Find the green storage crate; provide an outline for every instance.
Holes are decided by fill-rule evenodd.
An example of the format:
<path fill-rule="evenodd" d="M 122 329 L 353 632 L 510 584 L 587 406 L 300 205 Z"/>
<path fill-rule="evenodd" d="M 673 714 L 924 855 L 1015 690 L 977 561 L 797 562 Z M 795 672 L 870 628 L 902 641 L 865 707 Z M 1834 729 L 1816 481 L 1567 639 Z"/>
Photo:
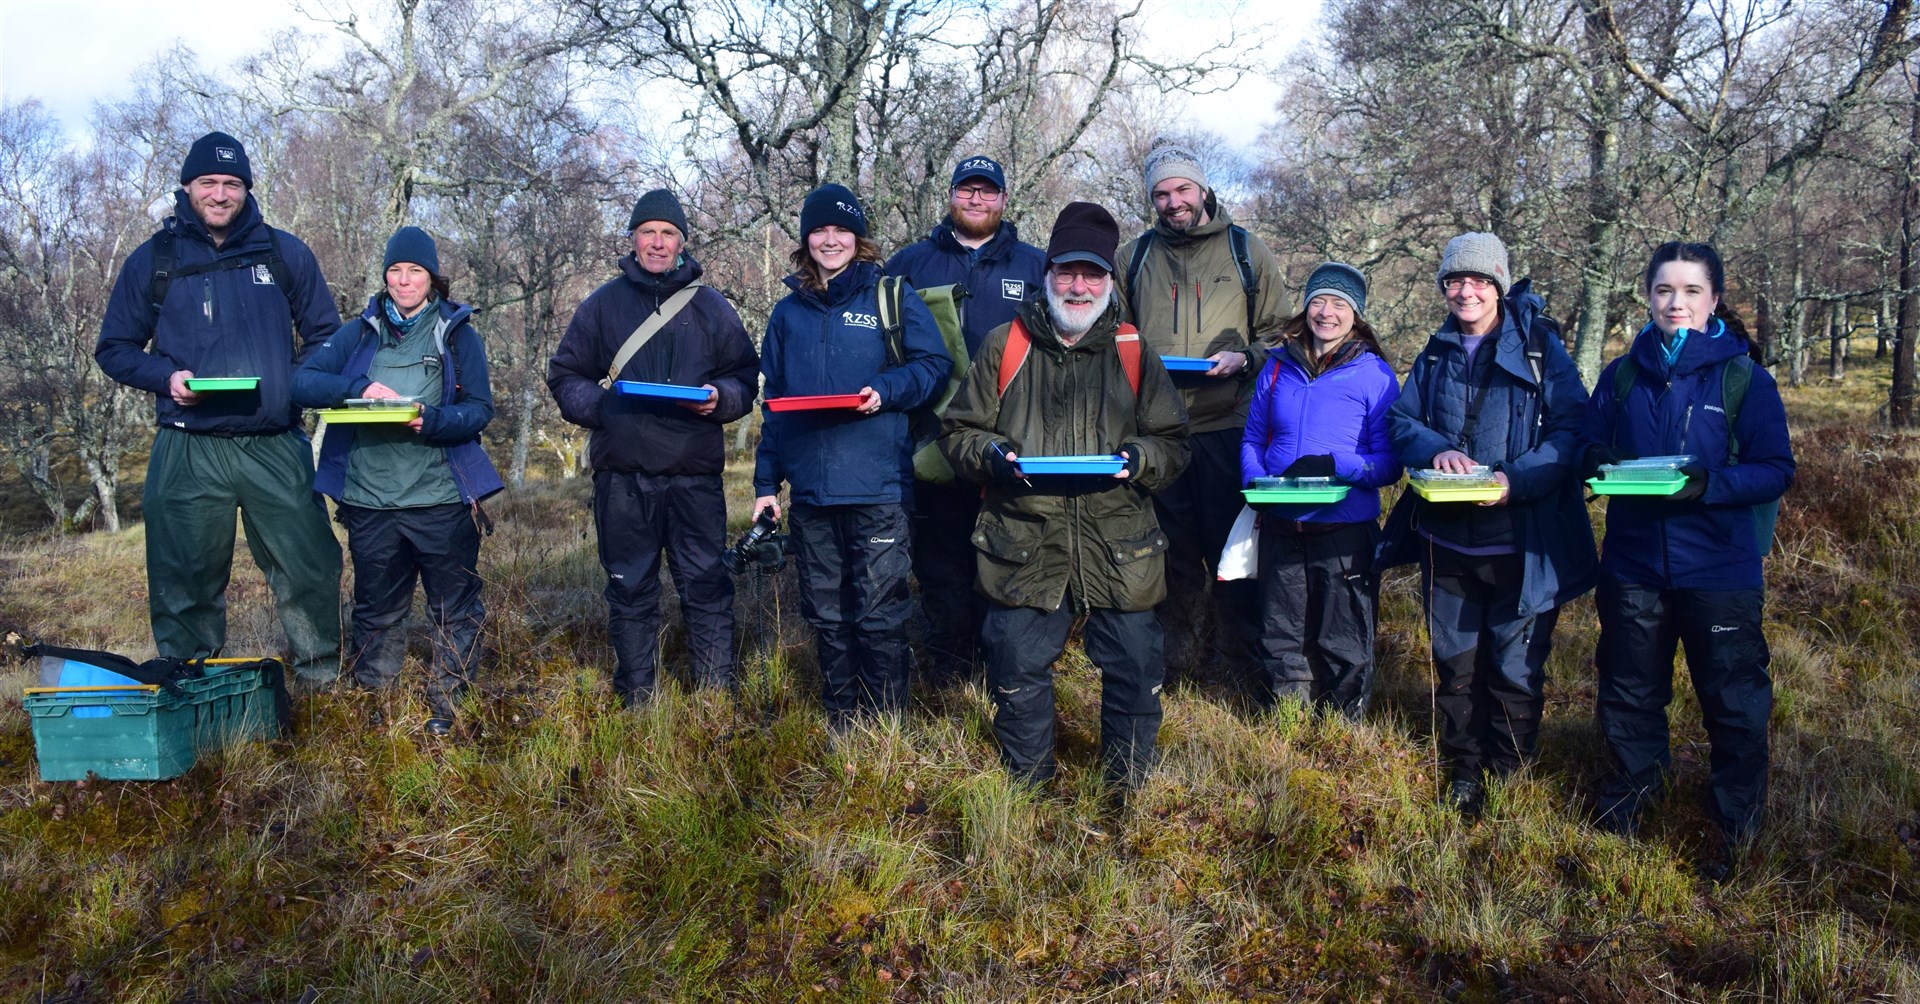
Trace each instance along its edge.
<path fill-rule="evenodd" d="M 212 660 L 209 668 L 225 663 L 233 668 L 179 683 L 178 691 L 156 686 L 61 688 L 28 688 L 23 703 L 30 716 L 42 781 L 84 780 L 90 772 L 108 780 L 162 780 L 180 776 L 193 766 L 198 752 L 272 735 L 275 721 L 273 698 L 258 660 Z M 74 712 L 81 708 L 90 709 L 86 718 Z"/>

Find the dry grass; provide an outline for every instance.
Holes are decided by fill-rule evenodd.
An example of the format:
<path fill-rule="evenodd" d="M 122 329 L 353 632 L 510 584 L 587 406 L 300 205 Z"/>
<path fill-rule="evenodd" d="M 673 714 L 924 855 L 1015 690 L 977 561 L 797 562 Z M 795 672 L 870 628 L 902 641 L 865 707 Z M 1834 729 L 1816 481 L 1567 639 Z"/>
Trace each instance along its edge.
<path fill-rule="evenodd" d="M 0 997 L 50 1001 L 292 1001 L 310 984 L 334 1001 L 926 1000 L 1895 1001 L 1920 996 L 1920 786 L 1915 745 L 1920 442 L 1870 431 L 1870 407 L 1853 403 L 1880 375 L 1792 394 L 1802 468 L 1769 570 L 1777 693 L 1771 823 L 1740 877 L 1723 887 L 1699 882 L 1690 865 L 1709 828 L 1696 804 L 1707 768 L 1697 708 L 1684 687 L 1675 707 L 1678 787 L 1638 843 L 1594 834 L 1581 821 L 1600 750 L 1591 727 L 1593 614 L 1584 599 L 1563 616 L 1552 661 L 1543 763 L 1495 793 L 1489 818 L 1472 827 L 1437 809 L 1424 636 L 1411 583 L 1385 588 L 1379 709 L 1362 726 L 1295 711 L 1247 718 L 1196 684 L 1168 695 L 1164 768 L 1124 809 L 1112 806 L 1096 781 L 1097 677 L 1075 648 L 1061 663 L 1062 779 L 1043 794 L 1012 786 L 997 767 L 982 691 L 932 695 L 905 718 L 830 740 L 815 706 L 809 636 L 773 582 L 744 579 L 739 605 L 747 692 L 740 702 L 672 689 L 642 713 L 616 712 L 605 694 L 606 646 L 583 483 L 543 486 L 496 507 L 502 528 L 483 551 L 491 610 L 489 676 L 472 700 L 463 743 L 427 741 L 412 697 L 380 729 L 344 694 L 306 700 L 292 741 L 238 748 L 166 783 L 38 784 L 14 669 L 0 691 Z M 0 624 L 68 643 L 146 652 L 139 531 L 10 546 Z M 262 583 L 242 554 L 234 592 L 234 650 L 269 651 L 276 642 Z M 668 663 L 680 663 L 678 626 L 667 628 Z"/>

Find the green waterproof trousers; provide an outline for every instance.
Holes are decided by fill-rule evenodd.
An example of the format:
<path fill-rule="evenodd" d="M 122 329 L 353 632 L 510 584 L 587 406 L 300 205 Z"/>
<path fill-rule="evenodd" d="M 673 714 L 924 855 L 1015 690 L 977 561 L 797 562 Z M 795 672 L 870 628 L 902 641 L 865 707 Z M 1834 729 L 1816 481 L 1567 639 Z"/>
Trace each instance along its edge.
<path fill-rule="evenodd" d="M 156 432 L 144 492 L 150 622 L 160 656 L 187 658 L 221 655 L 226 643 L 226 589 L 230 579 L 235 533 L 234 509 L 239 508 L 251 554 L 271 587 L 299 683 L 325 686 L 338 677 L 343 619 L 340 597 L 341 551 L 330 527 L 324 502 L 314 491 L 310 442 L 297 432 L 227 438 L 162 427 Z"/>

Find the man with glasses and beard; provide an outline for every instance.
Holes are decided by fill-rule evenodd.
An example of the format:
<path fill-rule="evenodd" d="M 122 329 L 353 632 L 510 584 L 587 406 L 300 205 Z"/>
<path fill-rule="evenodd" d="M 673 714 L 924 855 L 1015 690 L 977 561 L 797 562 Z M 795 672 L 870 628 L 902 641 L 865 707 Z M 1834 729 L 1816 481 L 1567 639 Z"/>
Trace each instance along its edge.
<path fill-rule="evenodd" d="M 973 532 L 979 589 L 988 601 L 981 641 L 1003 762 L 1021 780 L 1041 784 L 1055 773 L 1052 669 L 1076 620 L 1084 614 L 1084 651 L 1101 672 L 1101 752 L 1106 779 L 1124 787 L 1137 785 L 1154 763 L 1164 668 L 1162 631 L 1152 608 L 1166 595 L 1163 562 L 1167 544 L 1149 496 L 1174 481 L 1188 462 L 1185 410 L 1158 356 L 1122 319 L 1113 294 L 1113 263 L 1119 228 L 1105 208 L 1076 201 L 1057 217 L 1046 254 L 1045 299 L 1030 301 L 985 340 L 945 418 L 941 450 L 961 478 L 985 484 L 981 515 Z M 1019 466 L 1021 457 L 1113 455 L 1124 461 L 1114 474 L 1028 474 Z"/>
<path fill-rule="evenodd" d="M 1041 249 L 1019 241 L 1015 225 L 1002 219 L 1008 200 L 1004 171 L 994 159 L 975 155 L 961 160 L 952 174 L 948 215 L 923 239 L 897 252 L 886 264 L 886 273 L 906 280 L 916 291 L 954 284 L 964 293 L 959 314 L 969 358 L 976 356 L 988 333 L 1012 320 L 1020 303 L 1039 292 L 1045 265 Z M 986 607 L 973 588 L 974 556 L 969 537 L 981 507 L 978 487 L 962 482 L 938 483 L 919 479 L 915 484 L 910 527 L 914 568 L 927 627 L 926 641 L 928 678 L 937 687 L 975 676 L 976 640 Z"/>

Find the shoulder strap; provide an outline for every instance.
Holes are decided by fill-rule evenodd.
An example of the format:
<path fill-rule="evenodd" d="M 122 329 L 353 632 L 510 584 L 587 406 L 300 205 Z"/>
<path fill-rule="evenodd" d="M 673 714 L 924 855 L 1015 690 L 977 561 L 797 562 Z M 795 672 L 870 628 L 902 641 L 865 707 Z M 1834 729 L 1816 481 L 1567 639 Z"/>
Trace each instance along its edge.
<path fill-rule="evenodd" d="M 153 315 L 157 320 L 176 265 L 175 235 L 165 225 L 153 236 L 153 272 L 149 286 L 149 301 Z"/>
<path fill-rule="evenodd" d="M 661 303 L 658 309 L 643 321 L 627 339 L 616 354 L 608 372 L 607 381 L 610 383 L 618 379 L 618 374 L 638 351 L 669 321 L 674 317 L 691 301 L 703 284 L 694 280 Z"/>
<path fill-rule="evenodd" d="M 1735 430 L 1736 421 L 1752 380 L 1753 361 L 1745 353 L 1728 359 L 1723 365 L 1721 380 L 1722 406 L 1727 427 L 1727 464 L 1738 463 L 1739 446 Z"/>
<path fill-rule="evenodd" d="M 1616 411 L 1615 419 L 1612 423 L 1612 439 L 1615 446 L 1618 441 L 1618 431 L 1621 424 L 1619 416 L 1637 379 L 1638 367 L 1632 356 L 1630 347 L 1629 354 L 1621 357 L 1615 368 L 1613 380 L 1614 404 Z"/>
<path fill-rule="evenodd" d="M 1141 386 L 1141 350 L 1140 337 L 1137 330 L 1133 325 L 1124 323 L 1118 326 L 1115 337 L 1116 347 L 1131 389 L 1137 399 Z"/>
<path fill-rule="evenodd" d="M 1154 238 L 1154 230 L 1148 229 L 1137 240 L 1126 273 L 1126 280 L 1129 312 L 1135 319 L 1139 318 L 1138 304 L 1139 298 L 1139 288 L 1138 281 L 1144 262 Z"/>
<path fill-rule="evenodd" d="M 1023 367 L 1031 350 L 1031 339 L 1023 320 L 1016 316 L 1011 323 L 1007 340 L 1000 362 L 997 378 L 997 394 L 1003 397 L 1007 388 Z"/>
<path fill-rule="evenodd" d="M 175 278 L 264 264 L 287 303 L 292 317 L 294 292 L 291 272 L 281 251 L 279 230 L 263 224 L 267 232 L 269 247 L 265 254 L 255 255 L 251 254 L 210 261 L 182 268 L 177 265 L 176 235 L 164 226 L 154 237 L 153 273 L 149 286 L 149 302 L 154 316 L 158 316 L 171 282 Z M 295 315 L 294 322 L 297 331 L 299 319 Z"/>
<path fill-rule="evenodd" d="M 901 278 L 893 276 L 882 276 L 879 281 L 877 308 L 889 366 L 902 366 L 905 360 L 904 337 L 904 327 L 901 306 Z"/>
<path fill-rule="evenodd" d="M 1247 311 L 1247 327 L 1245 336 L 1249 344 L 1253 344 L 1255 338 L 1256 304 L 1258 286 L 1251 260 L 1249 245 L 1249 232 L 1236 224 L 1230 226 L 1228 234 L 1230 249 L 1240 276 Z"/>

